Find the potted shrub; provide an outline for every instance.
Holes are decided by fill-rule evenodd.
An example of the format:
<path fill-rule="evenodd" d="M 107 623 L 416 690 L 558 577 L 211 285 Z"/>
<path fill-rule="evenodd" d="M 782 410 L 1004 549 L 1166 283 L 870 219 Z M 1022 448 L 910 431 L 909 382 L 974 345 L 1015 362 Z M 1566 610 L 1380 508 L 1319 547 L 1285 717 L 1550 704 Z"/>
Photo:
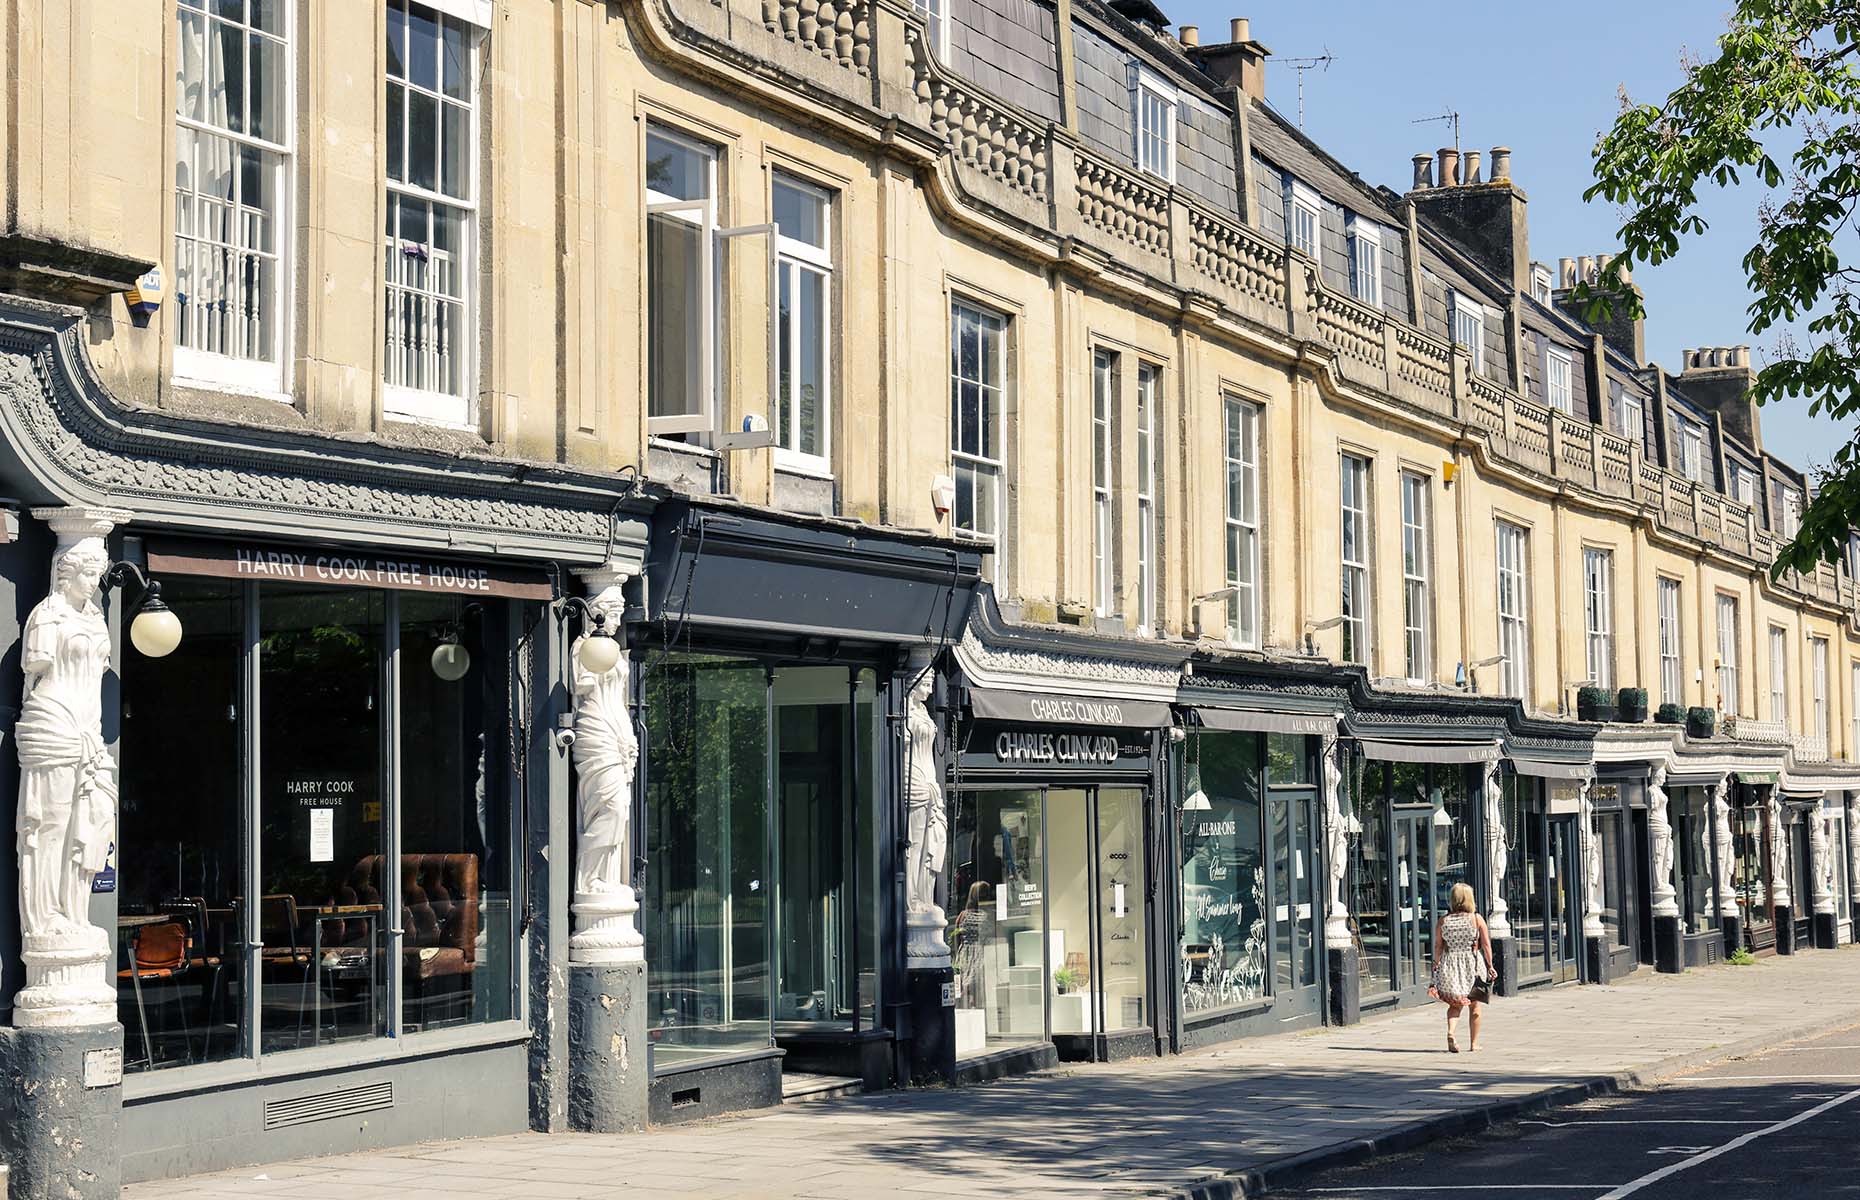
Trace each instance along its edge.
<path fill-rule="evenodd" d="M 1655 715 L 1656 723 L 1675 725 L 1684 723 L 1686 716 L 1685 710 L 1679 705 L 1671 702 L 1660 705 Z"/>
<path fill-rule="evenodd" d="M 1613 719 L 1613 710 L 1608 693 L 1603 689 L 1593 686 L 1584 686 L 1579 689 L 1577 695 L 1577 714 L 1579 719 L 1585 721 L 1608 721 Z"/>
<path fill-rule="evenodd" d="M 1057 994 L 1066 995 L 1082 985 L 1083 980 L 1079 971 L 1070 967 L 1061 967 L 1053 972 L 1053 982 Z"/>
<path fill-rule="evenodd" d="M 1686 732 L 1688 737 L 1704 739 L 1714 737 L 1717 720 L 1717 714 L 1715 709 L 1695 705 L 1687 710 L 1686 719 Z"/>
<path fill-rule="evenodd" d="M 1632 723 L 1644 723 L 1648 718 L 1648 694 L 1645 688 L 1628 687 L 1620 689 L 1617 698 L 1617 720 Z"/>

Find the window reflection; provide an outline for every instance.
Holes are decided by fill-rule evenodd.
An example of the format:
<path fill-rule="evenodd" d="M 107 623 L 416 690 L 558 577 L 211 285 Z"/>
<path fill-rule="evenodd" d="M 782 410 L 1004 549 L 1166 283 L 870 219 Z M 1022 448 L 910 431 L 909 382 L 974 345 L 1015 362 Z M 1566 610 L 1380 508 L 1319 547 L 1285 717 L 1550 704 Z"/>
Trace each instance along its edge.
<path fill-rule="evenodd" d="M 1267 994 L 1266 868 L 1262 833 L 1262 748 L 1260 735 L 1248 733 L 1198 733 L 1192 734 L 1179 830 L 1182 871 L 1182 942 L 1180 956 L 1185 1011 L 1191 1016 L 1222 1010 L 1262 998 Z"/>

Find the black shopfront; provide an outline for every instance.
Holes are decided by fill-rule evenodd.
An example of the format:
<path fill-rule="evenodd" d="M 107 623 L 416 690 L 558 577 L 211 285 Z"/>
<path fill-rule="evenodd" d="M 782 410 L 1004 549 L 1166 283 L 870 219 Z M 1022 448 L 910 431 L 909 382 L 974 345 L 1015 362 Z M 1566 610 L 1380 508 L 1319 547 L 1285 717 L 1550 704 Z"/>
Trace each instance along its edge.
<path fill-rule="evenodd" d="M 955 977 L 955 1035 L 958 1060 L 998 1055 L 1037 1063 L 1050 1052 L 1061 1059 L 1105 1060 L 1158 1051 L 1156 942 L 1158 749 L 1171 722 L 1168 704 L 1141 700 L 1088 700 L 968 687 L 949 786 L 948 930 Z"/>
<path fill-rule="evenodd" d="M 980 562 L 975 552 L 932 537 L 882 532 L 848 522 L 779 518 L 723 502 L 676 499 L 657 509 L 647 567 L 645 618 L 630 627 L 641 749 L 636 880 L 646 955 L 651 1117 L 660 1124 L 781 1102 L 785 1072 L 841 1076 L 880 1088 L 908 1077 L 902 878 L 907 704 L 913 689 L 924 684 L 932 717 L 949 711 L 939 658 L 964 628 Z"/>

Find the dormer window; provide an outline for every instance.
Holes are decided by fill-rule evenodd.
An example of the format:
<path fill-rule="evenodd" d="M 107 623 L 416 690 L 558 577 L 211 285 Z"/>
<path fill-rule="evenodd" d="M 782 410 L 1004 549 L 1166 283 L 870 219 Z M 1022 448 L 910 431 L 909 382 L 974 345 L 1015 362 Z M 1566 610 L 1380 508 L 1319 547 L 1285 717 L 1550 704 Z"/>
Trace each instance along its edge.
<path fill-rule="evenodd" d="M 1312 257 L 1317 258 L 1321 205 L 1317 192 L 1294 179 L 1289 182 L 1287 192 L 1287 217 L 1288 239 L 1293 247 Z"/>
<path fill-rule="evenodd" d="M 1731 495 L 1734 500 L 1747 505 L 1755 505 L 1757 496 L 1757 482 L 1755 472 L 1749 468 L 1740 464 L 1734 464 L 1731 469 Z"/>
<path fill-rule="evenodd" d="M 1690 481 L 1699 482 L 1703 476 L 1704 442 L 1704 430 L 1701 425 L 1682 416 L 1678 418 L 1679 436 L 1677 440 L 1678 459 L 1677 466 L 1680 474 Z"/>
<path fill-rule="evenodd" d="M 1573 360 L 1570 353 L 1552 346 L 1547 346 L 1545 351 L 1544 370 L 1544 393 L 1548 405 L 1568 415 L 1574 415 L 1572 383 Z"/>
<path fill-rule="evenodd" d="M 1352 215 L 1349 220 L 1348 232 L 1350 256 L 1350 285 L 1352 297 L 1376 308 L 1381 308 L 1380 261 L 1380 228 L 1371 221 Z"/>
<path fill-rule="evenodd" d="M 1171 183 L 1175 177 L 1175 131 L 1178 96 L 1175 88 L 1160 76 L 1139 64 L 1133 67 L 1132 94 L 1135 125 L 1136 166 L 1141 170 Z"/>
<path fill-rule="evenodd" d="M 1543 264 L 1532 264 L 1530 288 L 1532 298 L 1548 306 L 1552 301 L 1552 277 L 1549 267 Z"/>
<path fill-rule="evenodd" d="M 1485 310 L 1482 303 L 1458 292 L 1451 292 L 1451 315 L 1452 337 L 1455 344 L 1467 350 L 1471 357 L 1474 373 L 1483 375 L 1485 371 Z"/>

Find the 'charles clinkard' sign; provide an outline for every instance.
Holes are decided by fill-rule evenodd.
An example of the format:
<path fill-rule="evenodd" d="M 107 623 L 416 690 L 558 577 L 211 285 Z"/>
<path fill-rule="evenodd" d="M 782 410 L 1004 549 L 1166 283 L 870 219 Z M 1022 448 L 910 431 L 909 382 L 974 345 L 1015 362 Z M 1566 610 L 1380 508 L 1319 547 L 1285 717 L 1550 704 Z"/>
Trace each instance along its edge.
<path fill-rule="evenodd" d="M 1112 764 L 1119 758 L 1119 742 L 1115 736 L 1099 734 L 1012 730 L 1008 729 L 995 734 L 995 758 L 998 763 Z"/>

